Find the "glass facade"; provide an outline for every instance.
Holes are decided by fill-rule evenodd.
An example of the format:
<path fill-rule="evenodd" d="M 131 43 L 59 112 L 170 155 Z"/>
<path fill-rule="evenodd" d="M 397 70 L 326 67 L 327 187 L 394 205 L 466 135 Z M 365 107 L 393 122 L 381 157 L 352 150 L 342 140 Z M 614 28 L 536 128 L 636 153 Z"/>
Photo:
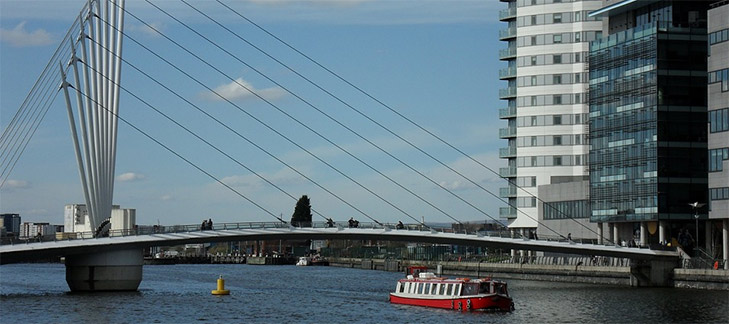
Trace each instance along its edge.
<path fill-rule="evenodd" d="M 591 222 L 608 222 L 680 219 L 691 219 L 693 213 L 687 203 L 695 201 L 707 201 L 706 96 L 706 60 L 706 28 L 680 27 L 670 22 L 653 20 L 613 34 L 591 43 L 590 56 L 589 104 L 590 108 L 590 151 L 589 155 Z M 646 19 L 645 14 L 636 15 L 634 19 Z"/>
<path fill-rule="evenodd" d="M 587 200 L 578 200 L 574 201 L 565 201 L 544 203 L 544 220 L 565 219 L 586 218 L 590 217 L 590 212 L 589 205 Z"/>

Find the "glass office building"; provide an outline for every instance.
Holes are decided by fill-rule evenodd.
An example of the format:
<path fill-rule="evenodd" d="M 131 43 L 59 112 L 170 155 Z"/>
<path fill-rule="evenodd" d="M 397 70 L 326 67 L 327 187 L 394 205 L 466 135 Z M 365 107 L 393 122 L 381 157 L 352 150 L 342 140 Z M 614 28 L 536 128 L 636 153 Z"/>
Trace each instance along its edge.
<path fill-rule="evenodd" d="M 679 230 L 688 229 L 694 234 L 694 211 L 688 203 L 707 202 L 707 101 L 706 97 L 707 63 L 706 3 L 701 1 L 615 1 L 611 4 L 590 14 L 609 18 L 605 37 L 591 43 L 589 61 L 589 157 L 591 222 L 608 223 L 610 239 L 619 242 L 634 240 L 638 244 L 658 243 L 677 236 Z M 707 218 L 705 209 L 698 209 L 701 219 Z"/>

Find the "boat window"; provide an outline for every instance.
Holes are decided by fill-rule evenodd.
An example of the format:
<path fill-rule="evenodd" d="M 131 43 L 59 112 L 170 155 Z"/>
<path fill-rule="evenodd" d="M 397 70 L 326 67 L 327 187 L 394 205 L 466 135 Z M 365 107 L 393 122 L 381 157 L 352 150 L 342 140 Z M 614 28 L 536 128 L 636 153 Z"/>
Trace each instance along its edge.
<path fill-rule="evenodd" d="M 431 283 L 427 283 L 426 285 L 425 283 L 425 287 L 423 293 L 424 294 L 429 294 L 429 292 L 431 288 Z"/>
<path fill-rule="evenodd" d="M 431 288 L 430 294 L 433 295 L 435 295 L 437 292 L 438 287 L 437 289 L 438 284 L 433 284 Z"/>
<path fill-rule="evenodd" d="M 401 293 L 403 293 L 405 290 L 405 284 L 403 283 L 398 283 L 399 289 L 397 290 Z"/>
<path fill-rule="evenodd" d="M 423 290 L 425 285 L 424 283 L 418 283 L 417 293 L 419 294 L 423 294 Z"/>
<path fill-rule="evenodd" d="M 496 287 L 496 293 L 500 294 L 505 295 L 507 294 L 506 290 L 506 286 L 503 284 L 497 284 Z"/>
<path fill-rule="evenodd" d="M 478 284 L 476 283 L 466 283 L 468 284 L 463 284 L 463 287 L 461 293 L 462 296 L 471 295 L 476 295 L 478 292 Z"/>
<path fill-rule="evenodd" d="M 479 290 L 479 294 L 486 294 L 490 293 L 490 283 L 488 282 L 484 282 L 486 283 L 481 283 Z"/>
<path fill-rule="evenodd" d="M 446 296 L 447 295 L 453 295 L 453 284 L 447 284 Z"/>
<path fill-rule="evenodd" d="M 453 295 L 458 295 L 460 294 L 461 286 L 463 285 L 459 284 L 454 284 L 454 290 Z"/>
<path fill-rule="evenodd" d="M 415 283 L 411 282 L 409 282 L 408 285 L 408 291 L 410 294 L 414 293 L 415 289 Z"/>
<path fill-rule="evenodd" d="M 440 284 L 439 295 L 445 295 L 445 290 L 446 284 Z"/>

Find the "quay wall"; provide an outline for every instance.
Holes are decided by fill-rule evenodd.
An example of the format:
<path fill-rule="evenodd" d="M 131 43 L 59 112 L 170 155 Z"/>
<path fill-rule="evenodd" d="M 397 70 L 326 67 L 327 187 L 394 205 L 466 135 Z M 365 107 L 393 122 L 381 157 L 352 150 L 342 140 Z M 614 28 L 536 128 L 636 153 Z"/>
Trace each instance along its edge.
<path fill-rule="evenodd" d="M 451 277 L 465 276 L 470 277 L 492 276 L 499 279 L 516 279 L 561 282 L 573 282 L 625 286 L 631 286 L 631 270 L 627 263 L 613 266 L 593 266 L 578 262 L 567 262 L 572 264 L 563 264 L 499 263 L 443 261 L 419 261 L 379 259 L 343 258 L 329 258 L 330 266 L 401 272 L 405 272 L 408 266 L 426 266 L 430 271 L 438 273 L 440 267 L 440 275 Z M 674 268 L 673 286 L 677 288 L 705 289 L 714 290 L 729 290 L 729 270 L 699 269 L 686 269 Z"/>

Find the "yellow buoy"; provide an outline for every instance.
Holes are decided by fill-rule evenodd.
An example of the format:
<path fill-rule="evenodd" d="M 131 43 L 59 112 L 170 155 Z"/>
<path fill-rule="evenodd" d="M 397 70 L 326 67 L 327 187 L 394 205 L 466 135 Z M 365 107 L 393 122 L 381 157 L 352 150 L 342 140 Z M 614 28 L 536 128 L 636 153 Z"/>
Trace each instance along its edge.
<path fill-rule="evenodd" d="M 222 277 L 222 275 L 221 274 L 217 280 L 217 289 L 211 291 L 212 295 L 229 295 L 230 293 L 230 291 L 224 289 L 224 280 Z"/>

